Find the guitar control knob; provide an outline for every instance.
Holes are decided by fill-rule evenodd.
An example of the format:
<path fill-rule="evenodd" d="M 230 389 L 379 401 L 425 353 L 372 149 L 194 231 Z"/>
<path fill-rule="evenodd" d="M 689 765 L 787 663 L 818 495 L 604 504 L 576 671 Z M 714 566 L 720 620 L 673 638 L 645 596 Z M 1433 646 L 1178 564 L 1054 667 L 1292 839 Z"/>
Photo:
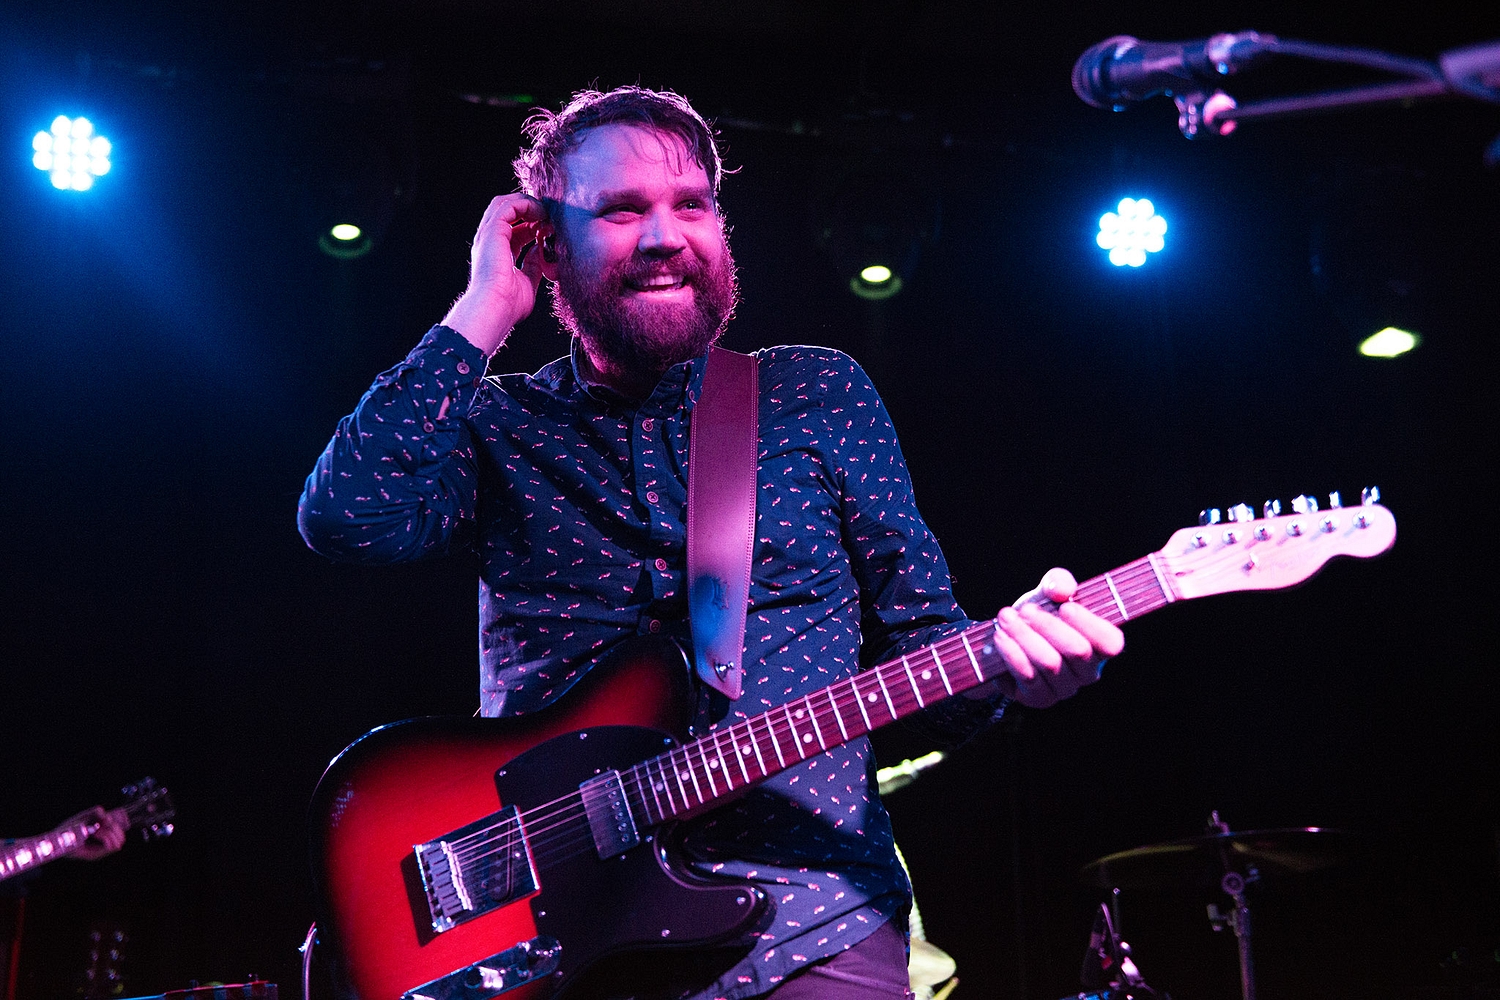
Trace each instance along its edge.
<path fill-rule="evenodd" d="M 1292 504 L 1294 513 L 1303 514 L 1310 514 L 1318 511 L 1319 507 L 1316 498 L 1303 494 L 1293 499 Z"/>
<path fill-rule="evenodd" d="M 1361 503 L 1366 505 L 1371 504 L 1378 503 L 1380 499 L 1380 492 L 1378 487 L 1371 486 L 1361 490 Z"/>
<path fill-rule="evenodd" d="M 1232 522 L 1246 522 L 1254 519 L 1254 512 L 1249 506 L 1243 503 L 1240 503 L 1229 509 L 1228 514 L 1228 519 Z"/>
<path fill-rule="evenodd" d="M 1219 523 L 1221 520 L 1221 511 L 1217 508 L 1212 508 L 1200 512 L 1199 519 L 1200 526 L 1206 526 Z"/>
<path fill-rule="evenodd" d="M 1263 504 L 1262 511 L 1263 517 L 1268 518 L 1279 516 L 1281 511 L 1281 505 L 1279 500 L 1268 500 Z"/>

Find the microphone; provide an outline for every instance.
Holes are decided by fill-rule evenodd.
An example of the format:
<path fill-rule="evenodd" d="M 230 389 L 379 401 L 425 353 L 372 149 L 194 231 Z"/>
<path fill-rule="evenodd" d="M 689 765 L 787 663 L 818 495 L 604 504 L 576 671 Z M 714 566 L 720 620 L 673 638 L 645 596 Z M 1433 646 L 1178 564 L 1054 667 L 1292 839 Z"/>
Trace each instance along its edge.
<path fill-rule="evenodd" d="M 1114 36 L 1087 49 L 1072 68 L 1072 88 L 1085 103 L 1095 107 L 1117 110 L 1161 93 L 1177 96 L 1211 87 L 1218 78 L 1236 72 L 1276 46 L 1276 36 L 1247 31 L 1236 34 L 1218 34 L 1207 39 L 1179 42 L 1143 42 L 1129 35 Z"/>

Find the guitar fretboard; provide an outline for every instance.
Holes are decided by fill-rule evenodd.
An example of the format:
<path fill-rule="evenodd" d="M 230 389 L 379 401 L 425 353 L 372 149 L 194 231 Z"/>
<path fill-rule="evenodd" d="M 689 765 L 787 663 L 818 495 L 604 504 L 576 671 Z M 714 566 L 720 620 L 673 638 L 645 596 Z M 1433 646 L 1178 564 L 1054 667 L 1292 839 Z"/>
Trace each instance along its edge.
<path fill-rule="evenodd" d="M 996 623 L 986 622 L 751 718 L 716 728 L 704 737 L 643 762 L 620 774 L 633 814 L 648 826 L 704 811 L 727 796 L 809 758 L 995 678 L 1004 672 L 994 640 Z M 1079 584 L 1073 600 L 1116 625 L 1164 606 L 1174 599 L 1153 556 L 1147 556 Z M 1039 605 L 1055 612 L 1054 602 L 1041 599 Z"/>
<path fill-rule="evenodd" d="M 74 826 L 62 827 L 40 836 L 22 839 L 8 845 L 0 846 L 0 881 L 19 875 L 52 860 L 70 854 L 97 829 L 97 824 L 81 824 Z"/>

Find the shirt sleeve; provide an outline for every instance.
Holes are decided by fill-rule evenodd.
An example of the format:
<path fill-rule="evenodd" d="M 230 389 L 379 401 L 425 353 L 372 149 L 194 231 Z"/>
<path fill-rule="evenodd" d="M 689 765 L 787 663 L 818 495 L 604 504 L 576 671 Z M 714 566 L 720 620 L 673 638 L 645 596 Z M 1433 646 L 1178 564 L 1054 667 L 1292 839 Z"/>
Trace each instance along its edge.
<path fill-rule="evenodd" d="M 938 542 L 917 509 L 905 462 L 889 415 L 865 373 L 852 359 L 847 410 L 862 415 L 850 435 L 842 468 L 844 541 L 861 594 L 861 667 L 868 667 L 919 649 L 973 625 L 953 598 L 949 570 Z M 956 746 L 1000 718 L 1008 701 L 998 694 L 989 699 L 949 698 L 909 718 L 910 724 L 928 738 L 944 746 Z"/>
<path fill-rule="evenodd" d="M 351 414 L 343 419 L 307 479 L 298 507 L 298 529 L 311 549 L 337 560 L 373 564 L 407 561 L 445 552 L 472 539 L 477 497 L 476 463 L 465 418 L 481 385 L 485 362 L 483 353 L 454 330 L 435 325 L 404 360 L 378 377 Z"/>

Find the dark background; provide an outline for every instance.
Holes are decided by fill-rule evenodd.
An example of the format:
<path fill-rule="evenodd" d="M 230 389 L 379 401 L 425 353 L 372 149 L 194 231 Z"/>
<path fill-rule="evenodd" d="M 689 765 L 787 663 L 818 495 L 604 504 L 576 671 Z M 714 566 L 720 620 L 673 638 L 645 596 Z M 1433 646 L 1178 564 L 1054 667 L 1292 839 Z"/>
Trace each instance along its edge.
<path fill-rule="evenodd" d="M 512 187 L 508 166 L 531 101 L 555 108 L 576 87 L 637 82 L 678 89 L 719 122 L 735 174 L 723 188 L 745 295 L 728 347 L 814 342 L 849 350 L 868 366 L 894 414 L 922 504 L 972 615 L 992 614 L 1056 563 L 1089 576 L 1157 548 L 1205 507 L 1378 485 L 1402 525 L 1396 549 L 1374 563 L 1337 562 L 1297 591 L 1227 596 L 1169 609 L 1136 625 L 1102 682 L 1047 713 L 1018 713 L 889 801 L 931 939 L 958 959 L 959 996 L 1047 1000 L 1072 993 L 1097 891 L 1077 871 L 1099 855 L 1199 832 L 1213 808 L 1238 829 L 1318 824 L 1361 834 L 1345 867 L 1253 888 L 1264 996 L 1495 996 L 1500 903 L 1492 582 L 1500 175 L 1482 165 L 1500 108 L 1456 101 L 1246 125 L 1223 141 L 1183 141 L 1165 97 L 1115 116 L 1080 104 L 1067 84 L 1077 54 L 1112 33 L 1170 40 L 1246 28 L 1421 57 L 1500 36 L 1500 14 L 1445 0 L 1398 13 L 1275 0 L 1210 11 L 1200 5 L 871 3 L 582 2 L 535 5 L 387 1 L 335 9 L 229 3 L 211 14 L 160 3 L 10 4 L 0 11 L 0 523 L 5 571 L 0 633 L 0 835 L 35 834 L 146 773 L 170 787 L 181 809 L 176 836 L 93 864 L 50 865 L 29 887 L 21 996 L 73 995 L 93 921 L 125 924 L 127 995 L 262 974 L 297 996 L 297 947 L 313 912 L 305 860 L 304 806 L 326 761 L 367 728 L 411 715 L 474 711 L 475 567 L 464 559 L 375 571 L 332 565 L 303 548 L 292 520 L 302 480 L 331 430 L 375 374 L 399 359 L 465 284 L 467 243 L 487 199 Z M 1203 891 L 1127 891 L 1124 928 L 1151 983 L 1183 1000 L 1237 996 L 1233 938 L 1209 930 Z M 87 196 L 60 195 L 29 162 L 29 137 L 59 113 L 88 113 L 115 143 L 115 169 Z M 926 234 L 902 294 L 879 304 L 854 298 L 832 252 L 852 226 Z M 1149 195 L 1171 222 L 1166 249 L 1140 270 L 1111 268 L 1092 242 L 1098 216 L 1124 195 Z M 315 245 L 333 210 L 363 211 L 378 239 L 367 257 L 335 261 Z M 566 349 L 543 309 L 494 361 L 499 370 L 532 370 Z M 1288 93 L 1354 79 L 1292 64 L 1244 77 L 1235 94 Z M 1423 346 L 1394 361 L 1358 357 L 1355 339 L 1393 320 L 1419 330 Z M 898 731 L 878 741 L 886 764 L 930 748 Z"/>

